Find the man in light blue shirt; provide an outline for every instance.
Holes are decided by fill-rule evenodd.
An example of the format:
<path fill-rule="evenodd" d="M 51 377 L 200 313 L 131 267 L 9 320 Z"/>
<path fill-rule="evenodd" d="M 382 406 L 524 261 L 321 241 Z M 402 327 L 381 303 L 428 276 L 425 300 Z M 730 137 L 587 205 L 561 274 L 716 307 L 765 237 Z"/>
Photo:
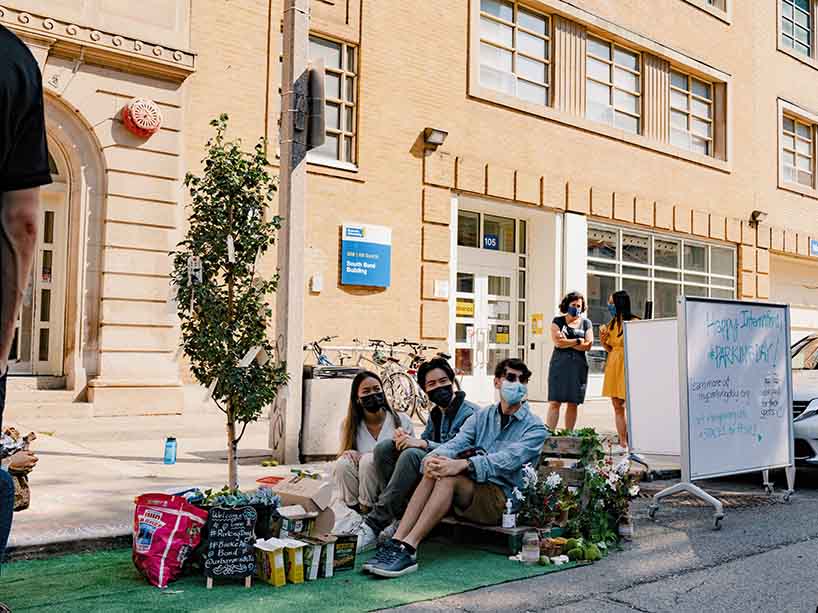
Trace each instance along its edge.
<path fill-rule="evenodd" d="M 364 566 L 370 573 L 385 577 L 397 577 L 417 570 L 416 549 L 421 542 L 450 510 L 465 521 L 490 525 L 499 525 L 507 498 L 516 504 L 512 491 L 514 487 L 522 488 L 522 469 L 525 464 L 537 462 L 548 432 L 541 419 L 529 411 L 526 385 L 531 373 L 523 361 L 514 358 L 501 361 L 495 369 L 494 385 L 500 392 L 500 402 L 476 413 L 466 421 L 457 436 L 431 451 L 424 460 L 422 467 L 423 477 L 411 499 L 395 536 L 381 546 L 373 559 Z"/>

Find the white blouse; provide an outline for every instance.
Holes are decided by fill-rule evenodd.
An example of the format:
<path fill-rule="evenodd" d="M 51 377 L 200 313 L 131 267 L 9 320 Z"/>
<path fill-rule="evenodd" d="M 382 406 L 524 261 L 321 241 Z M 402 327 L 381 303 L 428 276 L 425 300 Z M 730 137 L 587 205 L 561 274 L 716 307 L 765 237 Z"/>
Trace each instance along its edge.
<path fill-rule="evenodd" d="M 362 454 L 372 452 L 376 444 L 385 440 L 391 440 L 395 431 L 394 420 L 391 415 L 387 413 L 386 418 L 382 426 L 377 439 L 374 438 L 366 426 L 364 422 L 360 422 L 357 433 L 356 442 L 357 451 Z M 411 436 L 414 436 L 414 429 L 411 421 L 405 413 L 398 413 L 401 428 Z"/>

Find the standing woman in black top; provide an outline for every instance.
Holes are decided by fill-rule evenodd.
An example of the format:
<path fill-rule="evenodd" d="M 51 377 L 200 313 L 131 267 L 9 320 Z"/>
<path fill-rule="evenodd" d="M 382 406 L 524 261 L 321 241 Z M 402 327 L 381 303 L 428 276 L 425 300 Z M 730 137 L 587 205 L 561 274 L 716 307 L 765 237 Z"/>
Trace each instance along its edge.
<path fill-rule="evenodd" d="M 577 418 L 577 407 L 584 402 L 589 369 L 586 354 L 593 344 L 593 329 L 592 322 L 583 316 L 587 306 L 584 296 L 578 292 L 571 292 L 563 298 L 559 306 L 561 315 L 554 318 L 551 327 L 551 337 L 554 344 L 554 350 L 550 361 L 548 383 L 548 393 L 549 407 L 546 425 L 552 432 L 556 430 L 562 403 L 566 404 L 565 429 L 574 430 Z"/>

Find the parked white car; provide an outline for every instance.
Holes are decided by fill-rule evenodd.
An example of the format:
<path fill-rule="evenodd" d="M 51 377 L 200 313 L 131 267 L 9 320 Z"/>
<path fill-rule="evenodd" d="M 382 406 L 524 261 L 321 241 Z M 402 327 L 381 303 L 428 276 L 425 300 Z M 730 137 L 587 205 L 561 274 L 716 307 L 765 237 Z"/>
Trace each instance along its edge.
<path fill-rule="evenodd" d="M 793 394 L 794 436 L 795 440 L 794 453 L 796 461 L 818 466 L 818 333 L 806 337 L 793 344 L 791 351 L 793 375 Z"/>

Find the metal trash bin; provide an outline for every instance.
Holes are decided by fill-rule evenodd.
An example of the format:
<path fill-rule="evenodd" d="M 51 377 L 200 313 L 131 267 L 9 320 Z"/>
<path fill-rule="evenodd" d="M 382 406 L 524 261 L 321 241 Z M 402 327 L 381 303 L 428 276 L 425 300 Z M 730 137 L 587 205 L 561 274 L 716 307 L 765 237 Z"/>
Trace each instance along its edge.
<path fill-rule="evenodd" d="M 347 413 L 352 380 L 360 369 L 356 367 L 338 366 L 305 366 L 303 376 L 302 413 L 302 421 L 300 441 L 300 454 L 301 462 L 308 462 L 334 460 L 339 453 L 341 424 Z"/>

